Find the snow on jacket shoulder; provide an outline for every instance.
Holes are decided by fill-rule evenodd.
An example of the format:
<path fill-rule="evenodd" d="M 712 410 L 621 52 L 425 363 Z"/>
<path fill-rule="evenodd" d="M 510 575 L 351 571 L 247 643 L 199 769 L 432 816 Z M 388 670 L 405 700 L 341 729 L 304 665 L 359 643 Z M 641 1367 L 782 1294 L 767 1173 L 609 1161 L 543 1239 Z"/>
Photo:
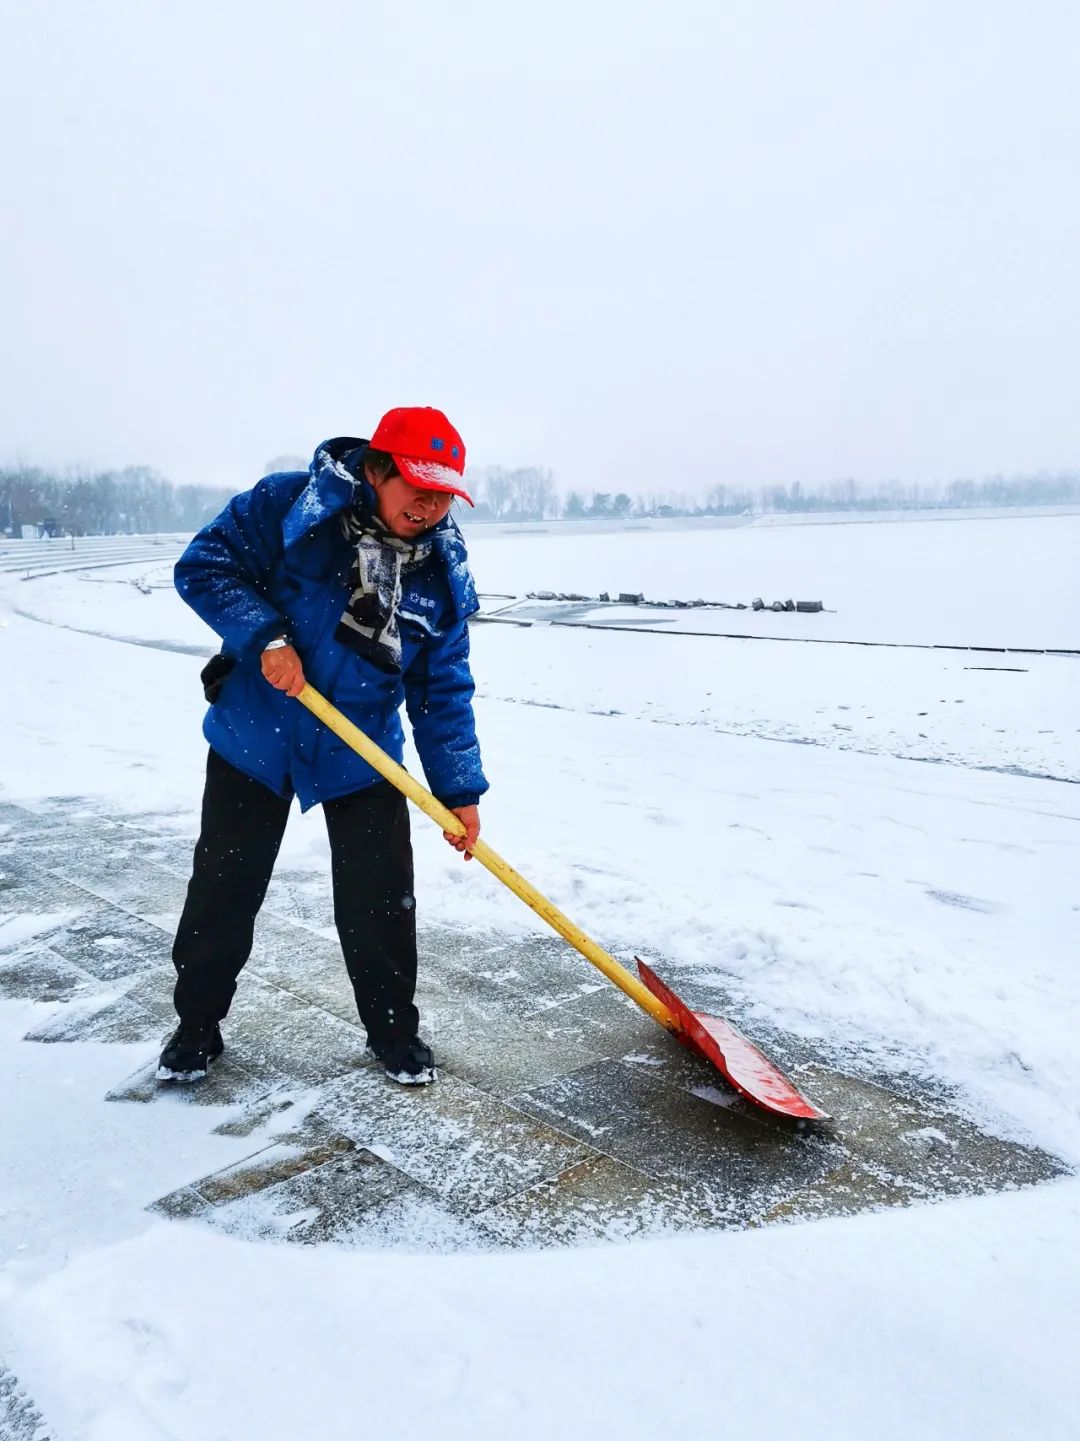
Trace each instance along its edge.
<path fill-rule="evenodd" d="M 467 618 L 479 608 L 462 535 L 449 515 L 432 533 L 433 547 L 429 562 L 403 576 L 401 610 L 402 674 L 388 675 L 333 638 L 350 595 L 348 579 L 354 553 L 341 528 L 340 513 L 352 499 L 356 483 L 341 458 L 365 442 L 343 437 L 320 446 L 309 471 L 273 474 L 238 496 L 195 536 L 174 568 L 177 592 L 222 639 L 224 652 L 237 661 L 205 719 L 203 731 L 212 748 L 233 765 L 284 796 L 297 795 L 303 809 L 374 784 L 381 777 L 299 703 L 269 685 L 261 673 L 261 651 L 274 636 L 287 634 L 301 657 L 307 679 L 396 760 L 402 761 L 404 738 L 399 710 L 405 705 L 429 788 L 448 806 L 472 805 L 487 789 L 475 732 Z"/>

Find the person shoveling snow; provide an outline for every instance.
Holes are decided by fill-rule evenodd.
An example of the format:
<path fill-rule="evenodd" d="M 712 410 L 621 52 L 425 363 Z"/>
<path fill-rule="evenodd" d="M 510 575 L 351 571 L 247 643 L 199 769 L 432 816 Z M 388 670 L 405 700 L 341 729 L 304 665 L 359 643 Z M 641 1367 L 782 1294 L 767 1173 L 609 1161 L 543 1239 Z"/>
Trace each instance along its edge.
<path fill-rule="evenodd" d="M 322 804 L 330 843 L 336 926 L 369 1047 L 393 1079 L 411 1085 L 435 1080 L 435 1058 L 419 1033 L 414 875 L 406 798 L 294 700 L 310 680 L 399 761 L 403 750 L 402 703 L 431 789 L 461 823 L 464 833 L 445 836 L 467 859 L 480 831 L 478 800 L 487 789 L 475 729 L 467 618 L 479 607 L 461 532 L 449 512 L 455 496 L 472 502 L 463 485 L 465 445 L 444 414 L 430 407 L 392 409 L 381 419 L 370 441 L 341 437 L 319 445 L 309 471 L 273 474 L 239 496 L 195 536 L 175 567 L 180 596 L 222 638 L 223 650 L 202 673 L 210 706 L 203 726 L 209 749 L 200 838 L 173 949 L 178 1027 L 160 1057 L 158 1080 L 199 1081 L 224 1048 L 220 1030 L 252 946 L 254 924 L 268 887 L 294 795 L 304 810 Z"/>
<path fill-rule="evenodd" d="M 335 921 L 368 1044 L 392 1079 L 410 1085 L 435 1080 L 434 1057 L 419 1035 L 415 906 L 406 796 L 438 822 L 448 843 L 484 865 L 681 1043 L 715 1067 L 738 1092 L 769 1112 L 805 1124 L 829 1120 L 751 1041 L 723 1018 L 691 1009 L 640 959 L 636 977 L 593 941 L 479 838 L 478 801 L 486 788 L 475 731 L 466 621 L 478 607 L 463 541 L 448 513 L 453 495 L 463 496 L 464 445 L 440 411 L 389 411 L 370 442 L 341 439 L 320 446 L 310 471 L 270 476 L 232 503 L 196 536 L 176 566 L 176 583 L 184 599 L 224 638 L 225 650 L 202 672 L 211 707 L 203 728 L 211 747 L 194 870 L 174 944 L 180 1025 L 162 1054 L 156 1076 L 163 1081 L 199 1081 L 224 1048 L 220 1028 L 252 946 L 254 921 L 267 890 L 294 793 L 304 809 L 322 803 L 331 845 Z M 403 700 L 431 792 L 401 768 Z"/>

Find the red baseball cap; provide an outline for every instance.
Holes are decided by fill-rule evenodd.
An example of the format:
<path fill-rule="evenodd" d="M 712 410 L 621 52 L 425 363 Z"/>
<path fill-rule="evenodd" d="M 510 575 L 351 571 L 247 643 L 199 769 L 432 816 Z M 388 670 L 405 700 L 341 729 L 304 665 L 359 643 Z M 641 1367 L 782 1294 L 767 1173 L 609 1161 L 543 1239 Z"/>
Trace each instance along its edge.
<path fill-rule="evenodd" d="M 452 493 L 473 505 L 473 500 L 460 483 L 465 467 L 465 447 L 460 435 L 442 411 L 429 407 L 403 407 L 390 410 L 381 419 L 369 443 L 372 449 L 389 453 L 403 477 L 418 488 Z"/>

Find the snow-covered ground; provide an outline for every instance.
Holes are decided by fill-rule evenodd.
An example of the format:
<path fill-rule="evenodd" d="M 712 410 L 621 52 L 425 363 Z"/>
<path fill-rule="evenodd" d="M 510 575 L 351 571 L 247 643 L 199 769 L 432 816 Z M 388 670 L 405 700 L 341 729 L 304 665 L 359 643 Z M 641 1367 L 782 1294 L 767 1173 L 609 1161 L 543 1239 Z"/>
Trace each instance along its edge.
<path fill-rule="evenodd" d="M 1080 1184 L 809 1225 L 538 1256 L 432 1255 L 259 1246 L 148 1218 L 142 1207 L 185 1177 L 235 1159 L 237 1141 L 209 1134 L 217 1113 L 105 1106 L 103 1092 L 143 1057 L 113 1045 L 33 1046 L 19 1040 L 44 1007 L 0 1003 L 0 1087 L 17 1102 L 0 1112 L 0 1348 L 57 1437 L 149 1441 L 162 1437 L 390 1436 L 419 1423 L 447 1438 L 612 1434 L 653 1439 L 680 1430 L 853 1438 L 1076 1436 L 1080 1399 L 1070 1360 L 1080 1286 Z M 922 1073 L 957 1089 L 958 1104 L 988 1129 L 1034 1141 L 1080 1165 L 1080 986 L 1075 969 L 1080 931 L 1080 660 L 1055 656 L 1003 657 L 486 625 L 473 632 L 479 728 L 493 788 L 483 807 L 486 838 L 609 947 L 715 968 L 717 984 L 771 1021 L 857 1067 Z M 766 634 L 819 624 L 835 638 L 1075 648 L 1077 518 L 1037 519 L 553 536 L 470 536 L 483 590 L 569 589 L 732 600 L 821 597 L 836 616 L 756 616 Z M 214 640 L 162 584 L 165 568 L 140 566 L 144 594 L 122 570 L 0 584 L 6 675 L 0 798 L 44 805 L 57 795 L 85 797 L 86 806 L 161 813 L 182 833 L 195 829 L 203 754 L 197 653 Z M 522 933 L 532 916 L 416 822 L 421 912 Z M 285 844 L 291 862 L 326 868 L 326 842 L 318 815 L 295 819 Z M 20 917 L 0 914 L 0 940 L 20 933 Z"/>

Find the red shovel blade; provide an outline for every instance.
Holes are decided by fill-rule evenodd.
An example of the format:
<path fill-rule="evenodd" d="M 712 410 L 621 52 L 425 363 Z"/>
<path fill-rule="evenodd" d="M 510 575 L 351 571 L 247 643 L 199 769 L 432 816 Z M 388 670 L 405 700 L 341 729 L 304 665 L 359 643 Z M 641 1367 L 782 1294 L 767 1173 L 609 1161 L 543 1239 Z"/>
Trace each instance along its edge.
<path fill-rule="evenodd" d="M 670 990 L 645 963 L 636 958 L 641 978 L 646 987 L 672 1011 L 682 1028 L 676 1037 L 687 1047 L 713 1064 L 739 1093 L 755 1104 L 774 1114 L 795 1120 L 820 1122 L 829 1120 L 829 1116 L 806 1099 L 796 1088 L 789 1078 L 729 1022 L 706 1013 L 693 1011 Z"/>

